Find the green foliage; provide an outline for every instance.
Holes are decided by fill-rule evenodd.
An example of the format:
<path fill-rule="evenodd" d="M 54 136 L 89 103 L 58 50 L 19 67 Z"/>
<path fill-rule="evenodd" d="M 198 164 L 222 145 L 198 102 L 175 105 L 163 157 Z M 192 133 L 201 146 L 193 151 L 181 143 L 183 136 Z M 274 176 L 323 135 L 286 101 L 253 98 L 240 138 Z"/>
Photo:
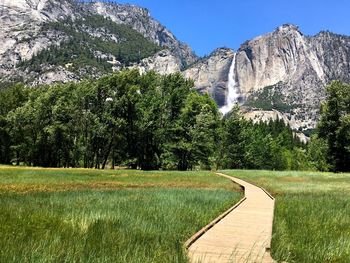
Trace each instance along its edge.
<path fill-rule="evenodd" d="M 311 164 L 314 168 L 315 169 L 321 171 L 327 171 L 329 170 L 329 166 L 327 158 L 328 150 L 328 148 L 327 141 L 323 139 L 318 137 L 317 135 L 313 135 L 310 142 L 308 146 L 308 159 L 310 160 Z"/>
<path fill-rule="evenodd" d="M 30 90 L 26 88 L 20 84 L 11 87 L 4 90 L 0 90 L 0 163 L 9 164 L 11 161 L 11 146 L 13 142 L 13 138 L 11 136 L 11 131 L 9 128 L 8 121 L 6 117 L 8 113 L 17 108 L 22 106 L 27 100 L 30 93 Z"/>
<path fill-rule="evenodd" d="M 246 106 L 260 109 L 265 110 L 272 110 L 274 109 L 283 112 L 289 112 L 294 108 L 298 106 L 296 105 L 291 105 L 285 102 L 284 103 L 283 97 L 284 97 L 281 90 L 282 86 L 282 83 L 278 83 L 278 84 L 271 86 L 264 87 L 263 90 L 254 92 L 248 97 L 245 103 Z"/>
<path fill-rule="evenodd" d="M 227 168 L 232 168 L 239 169 L 245 167 L 245 149 L 246 145 L 245 142 L 247 139 L 245 131 L 246 129 L 247 123 L 239 113 L 239 109 L 235 108 L 230 114 L 230 116 L 224 120 L 222 127 L 222 133 L 220 152 L 220 166 Z"/>
<path fill-rule="evenodd" d="M 164 168 L 177 168 L 183 170 L 193 169 L 196 165 L 210 169 L 215 151 L 216 128 L 219 124 L 219 115 L 217 107 L 213 100 L 208 96 L 201 96 L 192 89 L 193 82 L 185 79 L 179 74 L 164 76 L 151 72 L 141 76 L 137 70 L 131 70 L 104 77 L 99 80 L 92 82 L 73 83 L 39 87 L 31 92 L 27 102 L 10 111 L 3 112 L 11 142 L 7 149 L 8 160 L 29 165 L 49 167 L 68 167 L 105 168 L 107 164 L 111 166 L 120 165 L 135 168 L 139 167 L 145 170 Z M 5 134 L 2 139 L 7 140 Z"/>
<path fill-rule="evenodd" d="M 2 128 L 0 134 L 2 163 L 11 163 L 48 167 L 70 167 L 101 168 L 121 166 L 146 170 L 169 169 L 187 170 L 198 169 L 236 168 L 288 170 L 293 169 L 297 170 L 310 168 L 304 145 L 296 138 L 291 129 L 280 120 L 254 124 L 243 119 L 237 108 L 221 121 L 217 105 L 208 95 L 200 95 L 193 88 L 193 82 L 184 78 L 180 73 L 162 76 L 152 72 L 142 75 L 136 70 L 127 70 L 93 81 L 88 81 L 39 87 L 30 91 L 23 88 L 12 89 L 11 97 L 5 92 L 0 94 L 0 99 L 3 103 L 1 114 Z"/>
<path fill-rule="evenodd" d="M 222 130 L 221 155 L 220 167 L 227 169 L 259 169 L 282 170 L 304 170 L 309 168 L 309 164 L 306 155 L 305 147 L 294 134 L 288 125 L 285 124 L 283 120 L 271 120 L 267 123 L 263 122 L 255 124 L 251 122 L 244 120 L 237 107 L 224 121 Z"/>
<path fill-rule="evenodd" d="M 339 171 L 341 172 L 350 171 L 350 85 L 335 81 L 330 84 L 327 88 L 327 101 L 322 105 L 321 112 L 321 120 L 318 126 L 318 137 L 326 141 L 328 148 L 327 156 L 329 165 L 333 171 Z"/>
<path fill-rule="evenodd" d="M 29 93 L 30 95 L 30 90 L 25 87 L 25 86 L 21 84 L 17 84 L 0 91 L 0 116 L 4 116 L 11 111 L 23 105 L 28 99 Z"/>
<path fill-rule="evenodd" d="M 116 57 L 118 61 L 125 65 L 135 62 L 139 62 L 143 58 L 148 57 L 162 49 L 133 29 L 125 25 L 119 25 L 110 20 L 99 15 L 91 15 L 77 20 L 67 19 L 63 21 L 45 23 L 42 28 L 42 33 L 46 34 L 53 31 L 57 34 L 62 34 L 69 38 L 59 45 L 53 45 L 48 48 L 41 51 L 28 61 L 21 62 L 18 67 L 26 68 L 41 73 L 43 65 L 50 64 L 48 65 L 63 66 L 69 64 L 73 64 L 68 70 L 78 71 L 83 68 L 89 72 L 86 73 L 93 73 L 93 70 L 97 70 L 101 73 L 111 72 L 112 68 L 111 64 L 107 62 L 109 59 L 95 53 L 98 52 L 107 56 L 112 55 Z M 118 41 L 111 38 L 112 34 Z"/>
<path fill-rule="evenodd" d="M 206 168 L 210 168 L 213 162 L 209 159 L 215 154 L 215 136 L 217 131 L 219 116 L 217 107 L 209 97 L 210 96 L 202 96 L 193 92 L 188 95 L 183 108 L 179 116 L 178 120 L 173 123 L 172 127 L 167 136 L 172 139 L 167 141 L 165 147 L 165 155 L 168 160 L 168 164 L 170 167 L 175 166 L 180 170 L 194 169 L 193 168 L 199 165 Z"/>

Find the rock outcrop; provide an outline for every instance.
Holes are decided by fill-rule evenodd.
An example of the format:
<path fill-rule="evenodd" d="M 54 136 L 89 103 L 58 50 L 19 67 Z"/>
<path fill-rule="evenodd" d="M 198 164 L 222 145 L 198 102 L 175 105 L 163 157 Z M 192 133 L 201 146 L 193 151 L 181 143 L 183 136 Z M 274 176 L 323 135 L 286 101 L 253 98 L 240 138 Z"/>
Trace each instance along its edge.
<path fill-rule="evenodd" d="M 315 127 L 318 120 L 320 103 L 325 99 L 325 86 L 333 80 L 350 81 L 350 37 L 324 31 L 314 36 L 306 36 L 296 26 L 288 24 L 280 26 L 274 31 L 246 42 L 236 51 L 226 48 L 217 49 L 209 56 L 199 60 L 189 46 L 177 40 L 173 34 L 156 20 L 151 17 L 147 9 L 125 4 L 91 2 L 80 3 L 72 0 L 2 0 L 0 8 L 0 81 L 25 81 L 34 85 L 43 83 L 64 82 L 88 77 L 98 77 L 108 72 L 100 71 L 89 64 L 86 68 L 73 69 L 71 61 L 55 65 L 45 62 L 30 69 L 17 67 L 24 61 L 28 61 L 42 51 L 54 46 L 58 48 L 71 39 L 74 32 L 84 32 L 84 37 L 98 38 L 111 43 L 118 43 L 124 39 L 101 25 L 95 28 L 93 23 L 86 25 L 86 18 L 95 16 L 107 18 L 115 25 L 125 25 L 148 43 L 159 45 L 150 54 L 140 57 L 133 66 L 139 69 L 142 73 L 152 70 L 165 74 L 181 71 L 185 77 L 193 79 L 199 92 L 211 94 L 220 108 L 225 105 L 228 94 L 229 70 L 232 68 L 230 80 L 234 82 L 242 98 L 240 102 L 248 109 L 247 116 L 253 119 L 265 119 L 271 117 L 279 117 L 289 121 L 290 125 L 295 129 L 306 131 Z M 130 64 L 122 64 L 118 59 L 118 55 L 110 51 L 91 50 L 93 45 L 85 45 L 91 55 L 112 65 L 109 70 L 117 70 Z M 55 28 L 55 22 L 62 23 L 68 20 L 73 22 L 72 28 L 61 31 Z M 236 67 L 231 67 L 234 56 Z M 80 23 L 78 28 L 73 26 L 77 21 Z M 161 52 L 159 46 L 164 48 Z"/>
<path fill-rule="evenodd" d="M 272 87 L 279 83 L 279 89 L 277 93 L 281 104 L 285 104 L 279 110 L 289 118 L 297 121 L 299 128 L 306 130 L 314 128 L 318 120 L 320 103 L 325 99 L 325 86 L 333 80 L 350 81 L 350 38 L 334 34 L 323 32 L 315 36 L 304 36 L 295 25 L 283 25 L 271 33 L 257 38 L 242 45 L 237 54 L 237 78 L 241 91 L 248 102 L 255 94 L 263 92 L 265 87 Z M 275 106 L 271 104 L 271 109 Z"/>
<path fill-rule="evenodd" d="M 252 114 L 246 116 L 258 115 L 260 119 L 283 117 L 296 129 L 307 130 L 315 128 L 319 115 L 320 104 L 325 98 L 325 86 L 333 80 L 350 81 L 350 37 L 335 34 L 328 32 L 322 32 L 315 36 L 306 36 L 294 25 L 286 24 L 267 34 L 246 42 L 236 51 L 235 80 L 243 99 L 243 105 L 249 106 Z M 220 76 L 227 74 L 227 67 L 215 73 L 209 84 L 204 90 L 209 90 L 220 107 L 224 106 L 225 99 L 214 94 L 228 94 L 223 92 L 222 85 L 227 87 L 227 82 L 220 82 L 225 79 Z M 194 79 L 198 89 L 202 91 L 203 75 L 209 74 L 207 67 L 196 67 L 189 69 L 184 74 Z M 204 61 L 216 61 L 215 53 Z M 212 65 L 211 68 L 220 68 L 222 62 L 217 62 L 218 66 Z M 212 83 L 223 83 L 219 87 Z M 278 117 L 274 111 L 279 111 Z"/>
<path fill-rule="evenodd" d="M 81 3 L 71 0 L 2 0 L 0 8 L 0 60 L 0 81 L 26 81 L 32 84 L 45 83 L 50 83 L 54 81 L 68 81 L 82 79 L 84 75 L 75 74 L 66 69 L 62 65 L 54 67 L 42 63 L 39 75 L 35 72 L 16 68 L 23 61 L 27 61 L 40 52 L 54 46 L 60 47 L 61 44 L 72 38 L 68 32 L 46 26 L 55 22 L 66 24 L 67 18 L 71 21 L 83 20 L 90 16 L 102 16 L 111 20 L 118 25 L 126 25 L 138 32 L 153 43 L 166 49 L 148 60 L 142 61 L 140 67 L 146 70 L 152 69 L 159 70 L 162 74 L 180 70 L 198 59 L 189 46 L 177 40 L 171 32 L 150 16 L 148 10 L 132 5 L 100 2 L 88 3 Z M 83 32 L 88 34 L 92 37 L 106 38 L 117 43 L 122 40 L 119 36 L 98 28 L 80 25 L 80 28 L 72 28 L 72 32 L 84 28 Z M 105 54 L 97 50 L 92 50 L 96 57 L 114 60 L 118 54 Z M 98 71 L 94 76 L 101 76 Z M 164 59 L 165 55 L 169 59 Z M 54 77 L 51 81 L 50 76 Z"/>
<path fill-rule="evenodd" d="M 283 25 L 273 32 L 244 43 L 238 51 L 236 73 L 242 93 L 246 94 L 264 87 L 274 85 L 280 82 L 295 82 L 296 79 L 301 79 L 305 72 L 314 75 L 316 79 L 325 82 L 325 73 L 317 54 L 310 43 L 308 38 L 301 33 L 296 26 L 290 25 Z"/>
<path fill-rule="evenodd" d="M 76 14 L 74 5 L 68 1 L 31 0 L 4 0 L 1 7 L 0 14 L 0 74 L 0 80 L 5 76 L 10 74 L 22 77 L 26 73 L 14 70 L 16 64 L 23 60 L 28 60 L 35 54 L 40 51 L 55 43 L 59 43 L 62 39 L 62 37 L 49 31 L 47 35 L 42 34 L 41 29 L 42 24 L 49 21 L 57 21 L 69 17 L 75 18 Z"/>
<path fill-rule="evenodd" d="M 139 69 L 140 73 L 143 74 L 150 71 L 154 71 L 158 73 L 163 75 L 175 73 L 181 71 L 181 63 L 180 59 L 173 54 L 170 50 L 165 49 L 157 53 L 153 56 L 148 58 L 143 59 L 140 63 L 129 68 L 135 68 Z"/>
<path fill-rule="evenodd" d="M 183 75 L 187 78 L 192 78 L 195 82 L 196 89 L 203 93 L 209 93 L 215 100 L 218 104 L 220 106 L 224 105 L 227 91 L 227 87 L 229 71 L 234 55 L 233 50 L 226 48 L 216 49 L 211 55 L 202 59 L 183 72 Z"/>
<path fill-rule="evenodd" d="M 180 59 L 181 67 L 189 65 L 195 62 L 198 58 L 188 45 L 178 41 L 174 35 L 166 28 L 153 18 L 151 16 L 148 10 L 134 5 L 98 2 L 84 5 L 84 8 L 88 10 L 92 13 L 103 15 L 104 17 L 108 17 L 117 24 L 124 24 L 130 26 L 158 45 L 166 47 L 170 49 L 174 55 Z"/>

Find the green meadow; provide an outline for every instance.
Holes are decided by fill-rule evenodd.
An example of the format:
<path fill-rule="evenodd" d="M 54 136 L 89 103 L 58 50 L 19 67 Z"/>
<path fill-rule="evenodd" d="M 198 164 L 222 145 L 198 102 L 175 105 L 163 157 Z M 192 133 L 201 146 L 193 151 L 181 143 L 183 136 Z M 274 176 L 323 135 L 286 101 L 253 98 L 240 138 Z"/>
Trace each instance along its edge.
<path fill-rule="evenodd" d="M 123 170 L 106 171 L 75 169 L 70 170 L 56 169 L 0 167 L 0 262 L 187 262 L 187 258 L 183 245 L 188 238 L 240 199 L 242 195 L 238 187 L 231 182 L 207 172 L 147 172 Z"/>
<path fill-rule="evenodd" d="M 99 170 L 22 168 L 0 166 L 0 262 L 188 262 L 183 245 L 185 241 L 201 228 L 240 199 L 243 195 L 239 188 L 228 180 L 217 176 L 209 172 L 147 172 L 127 170 L 103 171 Z M 349 263 L 350 252 L 350 174 L 342 174 L 307 172 L 286 172 L 229 170 L 222 172 L 240 178 L 263 187 L 276 197 L 276 204 L 272 248 L 272 256 L 279 262 L 285 261 L 290 263 L 339 262 Z"/>
<path fill-rule="evenodd" d="M 238 177 L 247 181 L 263 187 L 276 197 L 276 203 L 274 225 L 272 244 L 272 254 L 274 258 L 280 262 L 285 261 L 289 263 L 316 263 L 333 262 L 346 263 L 350 262 L 350 174 L 341 174 L 310 172 L 283 172 L 261 171 L 224 171 L 226 174 Z"/>

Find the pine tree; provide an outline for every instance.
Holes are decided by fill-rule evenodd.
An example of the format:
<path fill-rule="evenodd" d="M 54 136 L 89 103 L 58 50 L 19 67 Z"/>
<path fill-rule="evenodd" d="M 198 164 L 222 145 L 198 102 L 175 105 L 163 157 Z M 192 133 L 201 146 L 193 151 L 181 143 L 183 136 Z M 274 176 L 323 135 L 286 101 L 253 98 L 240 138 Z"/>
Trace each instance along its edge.
<path fill-rule="evenodd" d="M 330 84 L 327 88 L 327 101 L 322 105 L 321 114 L 321 120 L 318 127 L 318 133 L 319 137 L 326 140 L 328 145 L 328 161 L 333 171 L 339 171 L 341 172 L 350 171 L 350 85 L 335 81 Z"/>

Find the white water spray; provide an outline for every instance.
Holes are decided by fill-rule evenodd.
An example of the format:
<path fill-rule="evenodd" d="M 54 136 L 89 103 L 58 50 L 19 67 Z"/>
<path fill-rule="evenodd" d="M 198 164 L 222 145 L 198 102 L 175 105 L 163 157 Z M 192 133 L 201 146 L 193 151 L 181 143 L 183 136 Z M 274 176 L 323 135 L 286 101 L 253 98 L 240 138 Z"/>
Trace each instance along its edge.
<path fill-rule="evenodd" d="M 220 112 L 224 115 L 225 115 L 231 111 L 233 107 L 239 103 L 240 94 L 239 93 L 238 87 L 236 81 L 235 74 L 236 58 L 236 54 L 235 52 L 233 59 L 229 72 L 228 81 L 228 91 L 226 99 L 226 105 L 220 108 Z"/>

